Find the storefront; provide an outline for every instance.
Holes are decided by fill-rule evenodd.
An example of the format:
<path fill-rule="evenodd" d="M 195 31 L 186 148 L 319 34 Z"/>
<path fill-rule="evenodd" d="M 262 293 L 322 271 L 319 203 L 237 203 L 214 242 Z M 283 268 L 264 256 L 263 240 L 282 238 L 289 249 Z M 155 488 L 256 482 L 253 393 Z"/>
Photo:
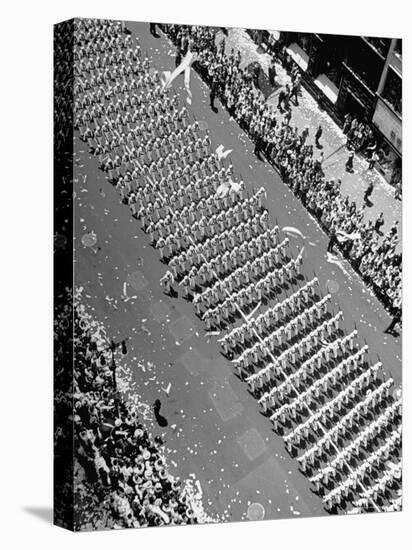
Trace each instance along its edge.
<path fill-rule="evenodd" d="M 393 184 L 401 180 L 402 172 L 402 163 L 401 159 L 402 151 L 402 121 L 400 116 L 385 99 L 379 97 L 376 106 L 372 121 L 377 130 L 382 137 L 379 149 L 382 157 L 379 165 L 384 176 L 387 181 Z"/>

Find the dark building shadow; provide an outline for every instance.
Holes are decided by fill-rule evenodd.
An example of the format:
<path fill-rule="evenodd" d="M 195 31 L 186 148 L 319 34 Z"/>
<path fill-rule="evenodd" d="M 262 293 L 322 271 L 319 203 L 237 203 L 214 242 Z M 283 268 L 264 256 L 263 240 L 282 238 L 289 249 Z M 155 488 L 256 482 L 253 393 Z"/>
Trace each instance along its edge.
<path fill-rule="evenodd" d="M 51 507 L 40 507 L 32 506 L 30 507 L 25 507 L 24 506 L 23 511 L 49 524 L 53 524 L 53 508 Z"/>

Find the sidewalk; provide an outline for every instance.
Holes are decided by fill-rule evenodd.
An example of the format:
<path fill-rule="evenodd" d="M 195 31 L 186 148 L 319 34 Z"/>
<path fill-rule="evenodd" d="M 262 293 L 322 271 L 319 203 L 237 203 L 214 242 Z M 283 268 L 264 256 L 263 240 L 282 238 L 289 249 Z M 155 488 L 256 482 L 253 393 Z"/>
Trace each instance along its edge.
<path fill-rule="evenodd" d="M 354 161 L 354 172 L 351 174 L 345 171 L 345 164 L 349 154 L 345 146 L 329 159 L 326 159 L 346 142 L 346 138 L 339 127 L 326 112 L 322 111 L 316 102 L 303 86 L 298 106 L 292 105 L 292 114 L 291 123 L 296 126 L 302 131 L 306 125 L 310 126 L 308 142 L 314 144 L 314 133 L 320 123 L 323 129 L 323 134 L 320 140 L 325 158 L 324 171 L 327 179 L 342 179 L 341 191 L 343 195 L 348 195 L 350 199 L 355 201 L 360 209 L 363 205 L 363 195 L 371 180 L 374 184 L 374 190 L 371 197 L 372 206 L 365 208 L 365 220 L 376 220 L 383 211 L 385 224 L 382 228 L 383 233 L 388 231 L 396 220 L 400 220 L 402 213 L 402 203 L 395 198 L 395 191 L 376 170 L 369 171 L 367 162 L 363 157 L 355 156 Z M 244 29 L 228 29 L 228 34 L 225 38 L 226 42 L 226 52 L 230 53 L 231 49 L 241 52 L 241 64 L 242 68 L 253 62 L 258 62 L 267 75 L 271 56 L 263 51 L 251 38 Z M 267 102 L 276 110 L 279 92 L 291 79 L 280 64 L 276 64 L 276 82 L 278 86 L 267 98 Z M 402 242 L 401 226 L 398 231 L 400 235 L 399 248 Z M 224 35 L 218 37 L 219 42 Z"/>

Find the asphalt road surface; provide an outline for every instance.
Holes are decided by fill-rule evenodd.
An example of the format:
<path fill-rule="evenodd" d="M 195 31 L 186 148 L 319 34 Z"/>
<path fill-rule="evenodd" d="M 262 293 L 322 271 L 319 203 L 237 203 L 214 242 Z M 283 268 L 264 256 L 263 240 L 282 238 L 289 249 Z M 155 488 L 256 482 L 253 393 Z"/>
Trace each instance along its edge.
<path fill-rule="evenodd" d="M 89 154 L 87 146 L 75 136 L 75 284 L 84 288 L 84 299 L 92 314 L 105 325 L 108 335 L 116 340 L 129 337 L 127 361 L 134 373 L 136 389 L 144 401 L 151 406 L 158 397 L 162 404 L 161 412 L 168 422 L 167 428 L 161 428 L 152 420 L 149 427 L 155 434 L 164 434 L 171 471 L 183 478 L 195 476 L 203 489 L 205 510 L 215 519 L 235 521 L 245 519 L 249 504 L 256 502 L 263 504 L 266 519 L 327 515 L 319 497 L 312 492 L 308 481 L 298 470 L 297 461 L 290 458 L 283 446 L 282 439 L 273 432 L 269 419 L 260 414 L 257 402 L 248 392 L 246 384 L 234 376 L 230 363 L 222 356 L 215 336 L 205 336 L 205 327 L 194 314 L 194 307 L 180 297 L 170 298 L 163 293 L 158 281 L 166 269 L 127 206 L 121 203 L 118 193 L 97 168 L 97 159 Z M 220 145 L 232 150 L 230 158 L 235 168 L 235 177 L 243 179 L 250 193 L 263 185 L 267 191 L 267 202 L 272 224 L 296 227 L 305 237 L 289 237 L 294 255 L 304 246 L 303 274 L 307 280 L 315 273 L 325 294 L 333 287 L 333 312 L 342 311 L 348 332 L 356 326 L 361 344 L 365 340 L 369 347 L 371 361 L 382 360 L 386 372 L 394 377 L 397 387 L 401 384 L 401 339 L 382 333 L 391 320 L 379 302 L 346 262 L 331 263 L 326 251 L 327 237 L 270 165 L 257 159 L 253 153 L 253 144 L 217 101 L 218 113 L 210 110 L 208 88 L 193 71 L 190 81 L 194 99 L 189 110 L 197 120 L 206 122 L 214 149 Z M 175 63 L 175 49 L 163 35 L 157 39 L 149 34 L 148 23 L 129 23 L 133 36 L 137 35 L 153 66 L 159 70 L 173 70 Z M 82 245 L 80 237 L 91 231 L 98 235 L 95 250 Z M 184 103 L 186 96 L 182 76 L 172 84 Z M 123 285 L 126 281 L 129 300 L 122 300 Z"/>

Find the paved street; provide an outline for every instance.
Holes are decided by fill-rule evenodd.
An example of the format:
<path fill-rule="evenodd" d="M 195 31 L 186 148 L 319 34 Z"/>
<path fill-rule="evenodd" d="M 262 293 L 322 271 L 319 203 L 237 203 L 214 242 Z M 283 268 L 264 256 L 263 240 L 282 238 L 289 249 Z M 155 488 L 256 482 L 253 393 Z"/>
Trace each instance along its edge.
<path fill-rule="evenodd" d="M 245 518 L 250 503 L 257 502 L 264 506 L 266 518 L 325 515 L 320 498 L 311 492 L 309 484 L 285 450 L 281 439 L 273 433 L 269 420 L 260 414 L 256 400 L 248 393 L 246 385 L 233 375 L 231 365 L 220 353 L 215 336 L 206 337 L 204 326 L 194 314 L 193 306 L 180 297 L 172 299 L 163 294 L 159 280 L 166 270 L 127 206 L 120 203 L 119 195 L 97 168 L 97 159 L 88 154 L 87 146 L 76 138 L 75 151 L 76 214 L 75 218 L 76 254 L 76 286 L 83 286 L 86 301 L 95 317 L 105 325 L 108 334 L 116 339 L 129 338 L 127 361 L 134 371 L 136 388 L 146 403 L 151 405 L 157 397 L 162 401 L 162 413 L 170 423 L 164 432 L 152 424 L 153 433 L 164 433 L 172 471 L 184 479 L 193 475 L 201 483 L 206 511 L 214 518 L 237 521 Z M 217 101 L 218 113 L 210 110 L 208 88 L 193 71 L 191 81 L 193 100 L 190 110 L 193 117 L 206 123 L 213 146 L 232 150 L 230 158 L 235 168 L 235 176 L 244 180 L 250 192 L 264 186 L 268 194 L 267 203 L 272 224 L 296 227 L 305 237 L 289 236 L 294 254 L 304 246 L 303 274 L 310 279 L 315 272 L 325 293 L 333 286 L 336 291 L 332 297 L 334 311 L 343 311 L 346 329 L 358 328 L 360 340 L 369 343 L 371 361 L 382 360 L 386 372 L 394 377 L 397 385 L 401 385 L 401 340 L 382 333 L 391 320 L 383 307 L 345 261 L 331 263 L 326 253 L 327 238 L 272 167 L 256 158 L 251 141 Z M 157 39 L 150 35 L 147 23 L 129 23 L 133 36 L 137 35 L 153 66 L 160 70 L 173 70 L 175 63 L 175 49 L 163 35 Z M 97 252 L 81 245 L 81 237 L 92 229 L 97 235 Z M 181 77 L 172 84 L 184 102 L 186 95 Z M 121 298 L 125 281 L 130 301 Z M 357 184 L 353 175 L 353 181 L 344 181 L 353 190 Z M 382 194 L 392 192 L 382 185 Z M 332 141 L 327 147 L 336 148 Z M 170 394 L 165 393 L 171 383 Z M 328 150 L 325 142 L 325 158 Z"/>

